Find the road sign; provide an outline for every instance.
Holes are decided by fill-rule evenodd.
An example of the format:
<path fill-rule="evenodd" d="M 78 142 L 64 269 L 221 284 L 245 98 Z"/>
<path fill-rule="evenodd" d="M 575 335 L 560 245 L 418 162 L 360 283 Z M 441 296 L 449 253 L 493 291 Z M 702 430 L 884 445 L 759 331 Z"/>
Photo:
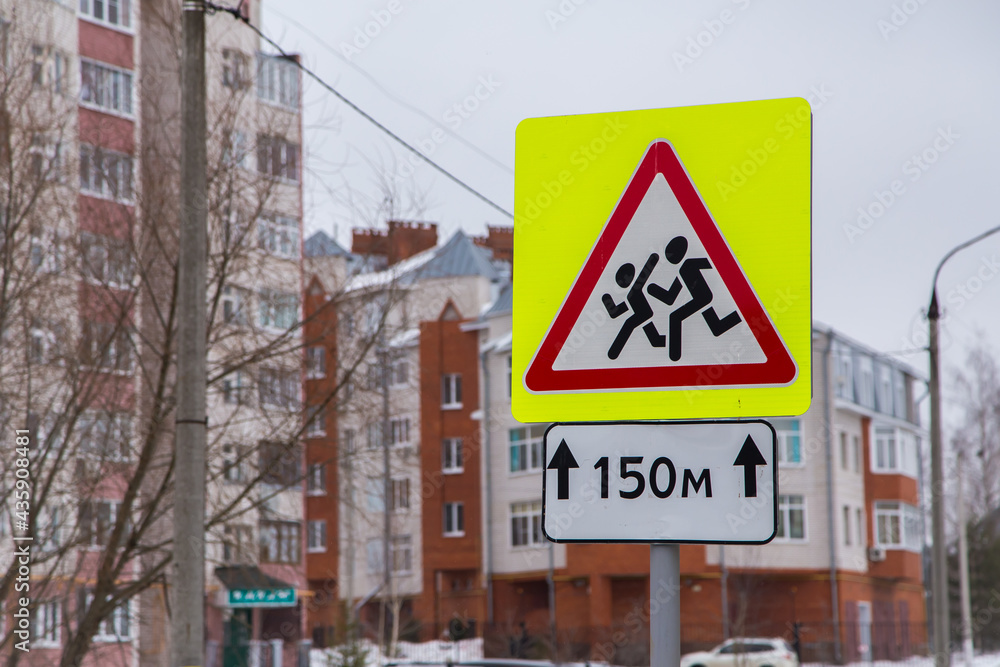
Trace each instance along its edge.
<path fill-rule="evenodd" d="M 518 128 L 517 142 L 513 372 L 523 380 L 512 388 L 513 415 L 523 422 L 611 419 L 711 418 L 802 414 L 811 400 L 810 211 L 810 114 L 807 102 L 798 98 L 712 106 L 525 120 Z"/>
<path fill-rule="evenodd" d="M 296 605 L 296 592 L 294 588 L 280 588 L 278 589 L 232 589 L 228 591 L 228 603 L 230 607 L 290 607 Z"/>
<path fill-rule="evenodd" d="M 555 542 L 683 542 L 733 544 L 765 544 L 775 537 L 777 522 L 775 492 L 777 481 L 775 430 L 764 420 L 743 421 L 687 422 L 568 423 L 551 425 L 544 436 L 543 532 Z"/>

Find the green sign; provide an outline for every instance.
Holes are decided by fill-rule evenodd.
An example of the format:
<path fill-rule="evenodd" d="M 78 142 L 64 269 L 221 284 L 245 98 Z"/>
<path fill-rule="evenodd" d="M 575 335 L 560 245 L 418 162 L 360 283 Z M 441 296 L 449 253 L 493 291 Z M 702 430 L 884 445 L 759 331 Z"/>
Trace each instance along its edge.
<path fill-rule="evenodd" d="M 228 602 L 230 607 L 281 607 L 294 606 L 296 602 L 296 593 L 294 588 L 282 588 L 278 589 L 233 589 L 228 591 Z"/>

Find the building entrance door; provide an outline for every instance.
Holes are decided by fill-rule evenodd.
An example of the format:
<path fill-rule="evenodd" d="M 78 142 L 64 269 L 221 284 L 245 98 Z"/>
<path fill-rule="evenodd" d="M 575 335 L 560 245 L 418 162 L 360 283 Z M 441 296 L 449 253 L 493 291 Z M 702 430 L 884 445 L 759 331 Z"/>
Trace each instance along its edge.
<path fill-rule="evenodd" d="M 249 667 L 249 652 L 252 623 L 252 609 L 239 608 L 232 610 L 231 618 L 227 624 L 223 649 L 223 667 Z"/>

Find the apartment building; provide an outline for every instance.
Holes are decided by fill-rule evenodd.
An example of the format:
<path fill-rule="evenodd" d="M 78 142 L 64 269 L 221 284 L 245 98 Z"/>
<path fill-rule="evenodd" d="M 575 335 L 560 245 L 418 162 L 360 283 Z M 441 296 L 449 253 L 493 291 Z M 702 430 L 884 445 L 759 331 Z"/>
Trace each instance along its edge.
<path fill-rule="evenodd" d="M 916 400 L 921 381 L 913 370 L 830 329 L 816 328 L 813 336 L 814 384 L 812 408 L 799 418 L 768 418 L 778 433 L 779 486 L 777 539 L 764 547 L 681 545 L 682 638 L 688 650 L 713 645 L 728 635 L 780 636 L 801 641 L 805 658 L 829 660 L 892 659 L 924 651 L 927 641 L 921 559 L 924 540 L 920 493 L 921 444 L 927 437 L 919 422 Z M 533 635 L 548 636 L 553 623 L 564 642 L 589 636 L 592 654 L 615 660 L 639 660 L 648 643 L 648 548 L 628 545 L 552 545 L 541 534 L 542 435 L 547 424 L 519 424 L 510 415 L 510 299 L 500 300 L 483 315 L 486 390 L 484 442 L 492 443 L 484 472 L 494 493 L 485 505 L 491 550 L 486 555 L 495 613 L 522 620 Z"/>
<path fill-rule="evenodd" d="M 390 632 L 394 622 L 400 636 L 414 638 L 437 634 L 455 618 L 466 631 L 465 621 L 483 618 L 480 511 L 478 334 L 462 326 L 496 298 L 509 267 L 491 249 L 510 243 L 509 230 L 498 228 L 489 236 L 473 239 L 459 231 L 438 247 L 436 224 L 390 221 L 387 230 L 354 230 L 351 252 L 319 232 L 306 242 L 307 265 L 311 276 L 305 297 L 308 340 L 325 341 L 326 380 L 340 387 L 325 417 L 326 431 L 306 436 L 308 468 L 326 481 L 307 500 L 307 519 L 318 540 L 307 555 L 307 571 L 314 597 L 309 618 L 315 645 L 328 645 L 343 638 L 349 619 L 357 618 L 364 633 Z M 306 405 L 322 402 L 324 392 L 319 382 L 306 382 Z M 330 343 L 332 330 L 336 332 L 335 357 Z"/>
<path fill-rule="evenodd" d="M 4 91 L 0 124 L 4 178 L 0 190 L 4 284 L 20 286 L 3 294 L 2 422 L 21 425 L 32 434 L 32 535 L 36 543 L 31 574 L 32 649 L 21 664 L 54 664 L 64 654 L 83 655 L 81 665 L 166 665 L 169 654 L 168 622 L 170 497 L 165 481 L 172 449 L 174 290 L 178 210 L 180 0 L 31 0 L 0 2 L 0 45 Z M 209 466 L 206 600 L 208 664 L 296 664 L 307 647 L 303 457 L 301 294 L 302 147 L 300 77 L 295 61 L 264 54 L 257 34 L 224 14 L 206 20 L 209 121 Z M 10 539 L 3 539 L 0 554 L 5 600 L 13 584 Z M 12 494 L 5 492 L 0 535 L 19 531 Z M 241 2 L 241 12 L 259 26 L 260 1 Z M 14 469 L 2 472 L 3 489 L 14 483 Z M 5 614 L 4 637 L 15 627 Z"/>

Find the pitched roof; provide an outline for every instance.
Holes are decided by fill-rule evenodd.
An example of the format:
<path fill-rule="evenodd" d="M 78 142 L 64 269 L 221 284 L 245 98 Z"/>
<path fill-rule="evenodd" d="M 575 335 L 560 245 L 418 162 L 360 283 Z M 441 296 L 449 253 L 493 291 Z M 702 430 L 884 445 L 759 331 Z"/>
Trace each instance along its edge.
<path fill-rule="evenodd" d="M 304 253 L 306 257 L 315 257 L 346 256 L 351 254 L 335 240 L 322 231 L 317 231 L 307 239 L 304 244 Z"/>
<path fill-rule="evenodd" d="M 489 318 L 498 315 L 508 314 L 512 312 L 512 294 L 513 296 L 512 282 L 507 281 L 501 288 L 494 302 L 487 307 L 481 315 L 481 319 Z"/>
<path fill-rule="evenodd" d="M 457 230 L 443 246 L 439 247 L 433 258 L 419 270 L 419 279 L 429 278 L 450 277 L 478 275 L 494 280 L 499 279 L 499 274 L 492 262 L 492 252 L 488 249 L 475 245 L 472 241 L 462 230 Z"/>

